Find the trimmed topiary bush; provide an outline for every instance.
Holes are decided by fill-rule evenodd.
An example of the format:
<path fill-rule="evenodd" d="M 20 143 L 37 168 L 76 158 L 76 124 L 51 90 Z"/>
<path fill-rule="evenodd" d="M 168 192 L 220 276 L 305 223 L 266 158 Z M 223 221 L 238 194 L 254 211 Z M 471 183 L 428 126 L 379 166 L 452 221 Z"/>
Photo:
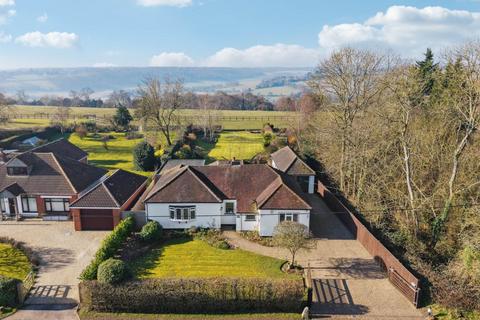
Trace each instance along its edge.
<path fill-rule="evenodd" d="M 97 277 L 99 282 L 103 283 L 112 284 L 116 284 L 124 280 L 128 277 L 129 273 L 128 269 L 126 265 L 123 261 L 118 259 L 110 258 L 100 264 L 98 268 Z"/>
<path fill-rule="evenodd" d="M 108 259 L 113 257 L 131 234 L 135 227 L 135 221 L 132 216 L 128 216 L 128 217 L 122 220 L 114 229 L 103 241 L 100 247 L 96 253 L 94 258 L 89 265 L 85 268 L 80 276 L 80 280 L 93 280 L 97 279 L 97 271 L 100 264 L 104 261 Z"/>
<path fill-rule="evenodd" d="M 0 306 L 9 307 L 15 307 L 17 304 L 17 285 L 20 281 L 16 279 L 0 276 Z"/>
<path fill-rule="evenodd" d="M 163 233 L 163 229 L 161 225 L 156 221 L 149 221 L 148 223 L 143 226 L 139 235 L 142 241 L 146 242 L 155 241 L 159 240 L 162 237 Z"/>

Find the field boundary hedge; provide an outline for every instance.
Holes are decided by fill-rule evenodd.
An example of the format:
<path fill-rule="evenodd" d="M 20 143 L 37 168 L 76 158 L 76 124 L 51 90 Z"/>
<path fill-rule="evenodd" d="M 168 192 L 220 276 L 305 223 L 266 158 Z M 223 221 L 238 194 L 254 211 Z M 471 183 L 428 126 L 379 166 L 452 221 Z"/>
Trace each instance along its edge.
<path fill-rule="evenodd" d="M 125 313 L 193 313 L 212 314 L 218 313 L 265 312 L 300 312 L 305 305 L 306 293 L 302 279 L 275 279 L 253 278 L 160 278 L 130 281 L 117 285 L 113 285 L 92 281 L 84 281 L 79 284 L 80 298 L 80 307 L 86 311 Z"/>

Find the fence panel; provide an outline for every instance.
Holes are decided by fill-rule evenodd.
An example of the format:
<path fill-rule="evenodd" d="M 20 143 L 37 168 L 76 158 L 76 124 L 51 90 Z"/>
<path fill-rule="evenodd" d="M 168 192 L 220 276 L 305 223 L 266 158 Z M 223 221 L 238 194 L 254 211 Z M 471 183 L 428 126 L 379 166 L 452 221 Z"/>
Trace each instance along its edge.
<path fill-rule="evenodd" d="M 28 275 L 26 276 L 24 280 L 17 285 L 17 292 L 18 300 L 19 304 L 23 304 L 23 303 L 28 295 L 29 292 L 33 286 L 35 282 L 35 273 L 34 271 L 30 271 Z"/>

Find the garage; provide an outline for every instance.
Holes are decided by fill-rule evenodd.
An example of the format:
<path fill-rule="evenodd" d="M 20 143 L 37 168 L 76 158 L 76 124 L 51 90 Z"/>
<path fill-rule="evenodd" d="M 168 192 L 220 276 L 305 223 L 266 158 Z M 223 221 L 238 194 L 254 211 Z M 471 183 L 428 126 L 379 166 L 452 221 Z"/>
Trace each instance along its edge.
<path fill-rule="evenodd" d="M 112 230 L 114 225 L 113 218 L 113 214 L 112 210 L 104 209 L 82 209 L 80 213 L 81 225 L 81 230 Z"/>

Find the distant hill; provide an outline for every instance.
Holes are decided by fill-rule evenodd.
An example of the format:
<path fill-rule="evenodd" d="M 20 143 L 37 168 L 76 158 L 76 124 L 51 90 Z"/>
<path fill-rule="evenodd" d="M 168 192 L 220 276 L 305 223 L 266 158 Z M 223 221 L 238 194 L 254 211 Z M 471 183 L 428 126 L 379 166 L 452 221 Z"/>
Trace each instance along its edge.
<path fill-rule="evenodd" d="M 70 90 L 80 90 L 87 87 L 92 89 L 99 96 L 106 95 L 111 91 L 120 89 L 133 91 L 147 77 L 156 77 L 163 79 L 167 77 L 183 79 L 187 87 L 194 91 L 214 91 L 218 90 L 235 91 L 254 89 L 258 83 L 268 78 L 283 76 L 302 76 L 311 70 L 304 68 L 210 68 L 144 67 L 116 67 L 112 68 L 55 68 L 33 69 L 0 70 L 0 93 L 13 94 L 20 90 L 24 90 L 28 95 L 37 97 L 47 94 L 67 95 Z"/>

